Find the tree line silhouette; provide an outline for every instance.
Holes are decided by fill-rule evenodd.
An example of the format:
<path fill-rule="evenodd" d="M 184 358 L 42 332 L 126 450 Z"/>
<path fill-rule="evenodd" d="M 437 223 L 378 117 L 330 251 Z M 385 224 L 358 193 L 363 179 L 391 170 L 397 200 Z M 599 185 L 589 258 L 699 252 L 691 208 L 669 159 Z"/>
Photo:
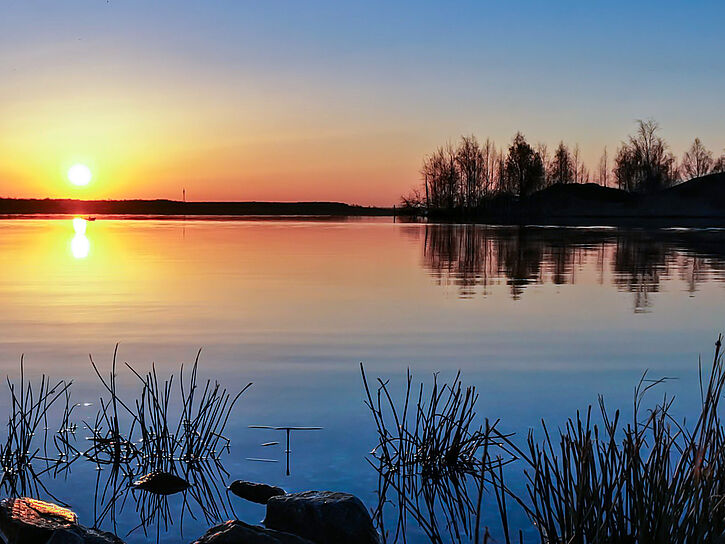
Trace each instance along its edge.
<path fill-rule="evenodd" d="M 679 161 L 661 136 L 658 123 L 653 120 L 639 120 L 635 132 L 621 143 L 610 165 L 610 157 L 605 146 L 595 174 L 584 164 L 578 143 L 572 150 L 562 140 L 551 154 L 547 145 L 542 143 L 532 146 L 521 132 L 517 131 L 506 151 L 487 138 L 481 145 L 475 136 L 462 136 L 457 145 L 448 144 L 441 146 L 424 158 L 421 172 L 423 184 L 401 198 L 402 207 L 416 209 L 461 210 L 478 209 L 501 199 L 516 200 L 556 184 L 594 183 L 607 187 L 617 187 L 628 192 L 646 194 L 656 192 L 684 181 L 711 173 L 725 172 L 725 151 L 716 159 L 697 137 Z"/>

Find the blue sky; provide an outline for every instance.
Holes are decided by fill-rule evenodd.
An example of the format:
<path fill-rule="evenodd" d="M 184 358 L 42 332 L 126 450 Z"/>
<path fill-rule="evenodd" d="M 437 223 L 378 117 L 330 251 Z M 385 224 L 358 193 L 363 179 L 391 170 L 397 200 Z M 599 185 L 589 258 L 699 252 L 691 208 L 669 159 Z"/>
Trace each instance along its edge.
<path fill-rule="evenodd" d="M 140 171 L 159 178 L 159 192 L 170 189 L 174 176 L 192 184 L 202 178 L 222 196 L 243 198 L 251 187 L 269 187 L 277 183 L 295 195 L 362 200 L 372 191 L 369 202 L 388 202 L 417 179 L 420 158 L 433 146 L 469 132 L 504 145 L 518 129 L 532 141 L 578 143 L 593 168 L 604 144 L 613 150 L 640 118 L 656 118 L 678 156 L 696 135 L 718 154 L 725 145 L 725 63 L 723 59 L 725 2 L 619 2 L 394 2 L 165 2 L 65 0 L 3 4 L 0 23 L 0 146 L 24 128 L 21 119 L 41 110 L 62 138 L 69 104 L 75 104 L 95 141 L 103 137 L 100 108 L 124 112 L 127 120 L 140 111 L 149 113 L 137 123 L 139 133 L 148 133 L 149 125 L 166 138 L 186 124 L 216 161 L 210 166 L 197 159 L 180 173 L 169 166 L 186 148 L 160 145 L 158 160 Z M 0 172 L 18 173 L 17 165 L 4 168 L 0 147 Z M 273 167 L 277 153 L 288 168 Z M 81 98 L 93 105 L 85 115 Z M 199 169 L 197 179 L 187 173 Z"/>

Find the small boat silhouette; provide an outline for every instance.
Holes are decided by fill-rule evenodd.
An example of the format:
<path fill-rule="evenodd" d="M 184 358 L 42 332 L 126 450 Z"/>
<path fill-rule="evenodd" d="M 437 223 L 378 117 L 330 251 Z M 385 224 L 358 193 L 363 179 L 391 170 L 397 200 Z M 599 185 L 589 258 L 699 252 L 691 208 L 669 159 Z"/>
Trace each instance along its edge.
<path fill-rule="evenodd" d="M 96 218 L 92 216 L 89 216 L 85 217 L 85 220 L 88 221 L 95 221 L 96 219 Z"/>

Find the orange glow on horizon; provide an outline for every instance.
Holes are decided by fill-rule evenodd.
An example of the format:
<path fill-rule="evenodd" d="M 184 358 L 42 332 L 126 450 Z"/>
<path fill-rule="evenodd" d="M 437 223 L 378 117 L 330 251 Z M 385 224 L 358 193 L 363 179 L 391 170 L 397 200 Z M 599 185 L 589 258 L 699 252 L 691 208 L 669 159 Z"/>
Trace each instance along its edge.
<path fill-rule="evenodd" d="M 228 111 L 212 104 L 191 104 L 187 97 L 174 95 L 163 101 L 148 99 L 149 89 L 119 89 L 98 88 L 94 92 L 60 88 L 53 97 L 30 93 L 27 105 L 2 112 L 4 129 L 0 132 L 0 149 L 4 149 L 0 169 L 0 197 L 30 198 L 141 199 L 166 198 L 180 200 L 184 188 L 190 201 L 231 201 L 260 200 L 279 201 L 338 201 L 368 205 L 391 205 L 417 181 L 420 143 L 413 140 L 401 147 L 398 134 L 371 136 L 372 128 L 364 132 L 327 127 L 296 126 L 298 119 L 283 117 L 282 113 L 256 113 L 256 107 L 231 118 Z M 94 177 L 90 184 L 69 184 L 69 171 L 83 164 Z M 79 181 L 86 181 L 89 172 L 73 170 Z"/>

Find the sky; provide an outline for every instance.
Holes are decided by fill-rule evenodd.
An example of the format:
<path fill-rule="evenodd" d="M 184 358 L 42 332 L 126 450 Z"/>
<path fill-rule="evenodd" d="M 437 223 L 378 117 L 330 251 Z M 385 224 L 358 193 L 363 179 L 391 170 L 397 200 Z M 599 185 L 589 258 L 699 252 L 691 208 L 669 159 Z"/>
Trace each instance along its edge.
<path fill-rule="evenodd" d="M 605 145 L 612 154 L 640 118 L 656 118 L 673 150 L 679 157 L 696 135 L 719 156 L 725 146 L 725 36 L 719 23 L 725 19 L 724 2 L 440 2 L 240 1 L 0 0 L 0 196 L 91 198 L 180 198 L 185 188 L 188 200 L 330 200 L 369 205 L 392 205 L 419 180 L 422 157 L 437 146 L 469 133 L 507 146 L 516 130 L 533 142 L 578 144 L 592 171 Z M 76 163 L 88 165 L 94 176 L 89 186 L 75 187 L 67 181 L 67 170 Z"/>

